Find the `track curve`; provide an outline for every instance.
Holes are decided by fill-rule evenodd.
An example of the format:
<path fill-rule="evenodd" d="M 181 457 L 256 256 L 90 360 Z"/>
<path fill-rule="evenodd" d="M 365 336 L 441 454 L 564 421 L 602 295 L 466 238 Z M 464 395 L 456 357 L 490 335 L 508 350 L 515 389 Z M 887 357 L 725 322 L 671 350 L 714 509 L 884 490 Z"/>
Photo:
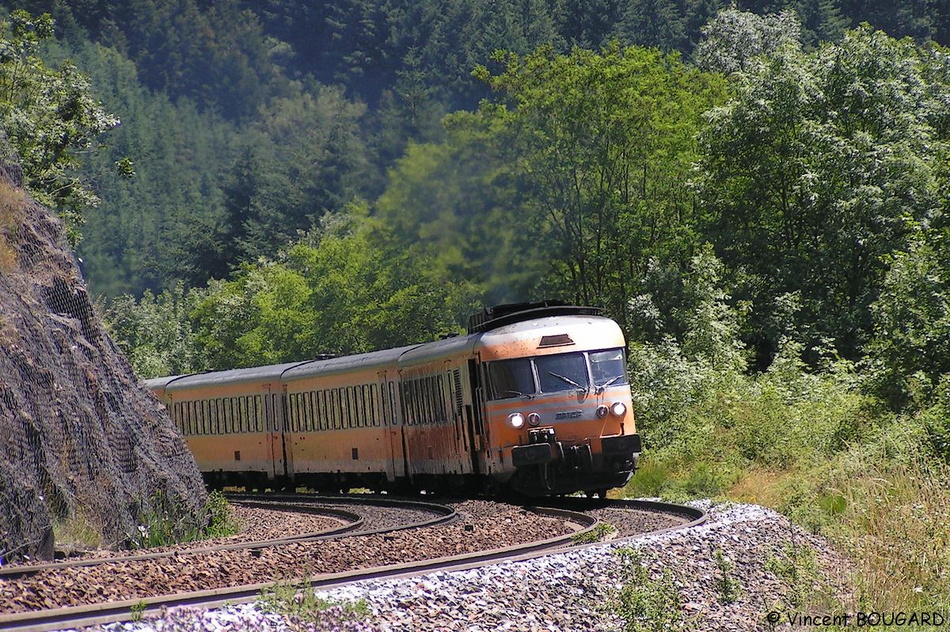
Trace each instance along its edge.
<path fill-rule="evenodd" d="M 571 500 L 524 508 L 537 515 L 555 519 L 571 525 L 568 532 L 542 540 L 462 554 L 323 574 L 309 579 L 291 578 L 280 583 L 303 588 L 307 586 L 328 589 L 363 580 L 410 576 L 441 570 L 461 570 L 509 560 L 528 559 L 582 545 L 585 535 L 592 534 L 600 523 L 599 519 L 578 509 L 589 511 L 607 506 L 629 508 L 678 516 L 682 519 L 678 525 L 659 529 L 666 530 L 693 526 L 705 520 L 705 513 L 698 509 L 649 501 L 609 501 L 605 504 Z M 4 615 L 0 615 L 0 630 L 33 631 L 37 632 L 128 620 L 166 608 L 191 605 L 207 608 L 254 600 L 265 590 L 274 586 L 274 580 L 229 587 L 97 604 Z M 359 503 L 360 499 L 341 501 L 345 503 Z M 385 530 L 372 532 L 376 537 Z"/>

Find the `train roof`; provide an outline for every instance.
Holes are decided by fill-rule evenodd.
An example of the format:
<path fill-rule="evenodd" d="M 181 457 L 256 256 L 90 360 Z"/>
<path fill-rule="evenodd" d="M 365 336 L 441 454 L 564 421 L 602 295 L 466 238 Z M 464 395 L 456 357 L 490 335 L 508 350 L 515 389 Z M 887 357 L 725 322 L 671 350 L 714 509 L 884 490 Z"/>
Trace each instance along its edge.
<path fill-rule="evenodd" d="M 168 383 L 181 377 L 184 375 L 171 375 L 173 376 L 168 376 L 143 380 L 143 385 L 147 388 L 154 391 L 164 388 Z"/>
<path fill-rule="evenodd" d="M 462 353 L 468 354 L 472 352 L 480 334 L 473 335 L 455 336 L 432 342 L 419 345 L 405 352 L 399 359 L 399 368 L 412 366 L 428 362 L 444 357 L 448 357 Z"/>
<path fill-rule="evenodd" d="M 288 369 L 312 362 L 313 361 L 306 361 L 256 367 L 200 373 L 181 376 L 166 383 L 165 388 L 169 392 L 187 388 L 238 384 L 253 382 L 265 382 L 273 380 L 279 380 L 282 374 Z"/>
<path fill-rule="evenodd" d="M 317 375 L 324 375 L 377 368 L 381 369 L 395 365 L 403 354 L 421 345 L 409 345 L 402 347 L 310 362 L 296 366 L 286 371 L 282 377 L 283 381 L 288 381 L 307 378 Z"/>

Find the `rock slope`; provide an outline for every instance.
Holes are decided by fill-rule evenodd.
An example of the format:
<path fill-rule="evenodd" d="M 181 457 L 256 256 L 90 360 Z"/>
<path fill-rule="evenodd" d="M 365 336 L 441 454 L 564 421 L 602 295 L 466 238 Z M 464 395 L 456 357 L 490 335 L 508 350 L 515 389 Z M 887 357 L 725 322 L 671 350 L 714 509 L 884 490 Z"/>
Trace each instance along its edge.
<path fill-rule="evenodd" d="M 0 561 L 52 558 L 54 551 L 54 526 L 82 534 L 96 545 L 115 548 L 142 536 L 143 527 L 185 531 L 201 524 L 206 497 L 197 466 L 160 403 L 141 387 L 130 366 L 109 337 L 98 318 L 58 220 L 23 193 L 17 168 L 0 166 Z"/>

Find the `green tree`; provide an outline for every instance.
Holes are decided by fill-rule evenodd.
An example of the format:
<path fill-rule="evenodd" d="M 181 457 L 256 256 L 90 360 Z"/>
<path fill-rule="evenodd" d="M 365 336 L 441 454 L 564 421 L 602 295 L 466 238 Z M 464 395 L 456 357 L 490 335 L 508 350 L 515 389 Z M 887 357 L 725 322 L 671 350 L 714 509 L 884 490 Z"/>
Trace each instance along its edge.
<path fill-rule="evenodd" d="M 702 139 L 700 191 L 705 211 L 704 233 L 739 282 L 737 295 L 754 303 L 755 340 L 761 361 L 767 362 L 782 334 L 780 297 L 797 295 L 801 306 L 796 318 L 798 335 L 805 346 L 822 344 L 823 339 L 832 338 L 844 356 L 854 358 L 871 333 L 870 304 L 875 300 L 885 272 L 884 255 L 904 247 L 910 230 L 917 222 L 926 222 L 937 210 L 938 165 L 945 149 L 930 123 L 946 95 L 945 89 L 927 81 L 926 55 L 911 42 L 894 40 L 867 27 L 849 33 L 840 44 L 827 44 L 810 55 L 786 44 L 768 58 L 760 58 L 736 78 L 737 96 L 726 105 L 711 112 Z"/>
<path fill-rule="evenodd" d="M 113 339 L 126 355 L 139 377 L 145 379 L 164 376 L 199 372 L 205 369 L 205 363 L 199 354 L 192 314 L 201 299 L 202 292 L 198 290 L 185 290 L 183 284 L 179 283 L 157 296 L 148 291 L 137 301 L 128 294 L 113 301 L 103 311 L 103 318 Z"/>
<path fill-rule="evenodd" d="M 874 318 L 874 336 L 868 349 L 873 387 L 896 409 L 909 404 L 923 405 L 935 391 L 942 377 L 950 374 L 950 229 L 932 228 L 916 236 L 908 249 L 889 257 L 890 266 L 884 279 L 879 297 L 872 306 Z"/>
<path fill-rule="evenodd" d="M 731 8 L 719 12 L 701 31 L 703 38 L 693 53 L 693 60 L 703 70 L 728 74 L 745 70 L 755 57 L 776 52 L 782 45 L 798 45 L 801 34 L 801 26 L 795 14 L 789 10 L 780 14 L 761 16 Z"/>
<path fill-rule="evenodd" d="M 506 145 L 511 146 L 526 215 L 519 222 L 543 223 L 550 232 L 549 256 L 553 259 L 552 289 L 579 302 L 606 305 L 615 316 L 623 319 L 627 299 L 636 292 L 635 285 L 653 257 L 686 257 L 693 245 L 691 226 L 695 205 L 688 182 L 697 153 L 696 136 L 703 112 L 725 98 L 725 85 L 719 77 L 687 68 L 676 55 L 665 55 L 656 50 L 611 46 L 598 53 L 576 49 L 569 55 L 558 55 L 545 48 L 527 56 L 505 55 L 505 72 L 493 76 L 483 67 L 476 72 L 511 106 L 484 104 L 480 115 L 495 120 Z"/>
<path fill-rule="evenodd" d="M 215 281 L 195 311 L 198 343 L 211 368 L 228 368 L 307 359 L 323 354 L 351 354 L 435 339 L 440 335 L 457 331 L 464 316 L 471 311 L 471 297 L 465 285 L 431 277 L 432 263 L 390 243 L 383 228 L 367 216 L 365 208 L 353 206 L 349 213 L 328 216 L 319 229 L 314 229 L 273 259 L 245 265 L 228 281 Z"/>
<path fill-rule="evenodd" d="M 79 230 L 85 210 L 98 204 L 99 200 L 88 182 L 80 178 L 78 169 L 84 153 L 95 149 L 100 135 L 118 125 L 118 119 L 106 112 L 99 102 L 93 98 L 88 80 L 70 63 L 64 63 L 57 69 L 49 68 L 37 54 L 42 43 L 53 36 L 53 21 L 47 13 L 35 19 L 23 10 L 11 12 L 9 21 L 2 25 L 3 37 L 0 41 L 0 123 L 23 169 L 25 185 L 37 201 L 57 211 L 64 220 L 71 243 L 75 245 L 80 240 Z"/>

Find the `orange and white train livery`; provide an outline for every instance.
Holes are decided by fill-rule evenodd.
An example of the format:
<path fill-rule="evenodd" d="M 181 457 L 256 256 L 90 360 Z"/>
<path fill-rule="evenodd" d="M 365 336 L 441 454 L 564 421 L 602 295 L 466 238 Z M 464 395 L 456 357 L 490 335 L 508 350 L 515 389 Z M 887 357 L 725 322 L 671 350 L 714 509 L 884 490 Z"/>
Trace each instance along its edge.
<path fill-rule="evenodd" d="M 625 367 L 625 342 L 619 326 L 595 309 L 545 302 L 491 307 L 471 318 L 468 335 L 366 354 L 268 366 L 153 379 L 145 382 L 165 403 L 210 485 L 238 484 L 265 487 L 300 485 L 335 491 L 356 487 L 376 489 L 446 491 L 513 491 L 536 497 L 581 492 L 605 494 L 607 489 L 624 485 L 634 472 L 641 449 Z"/>

